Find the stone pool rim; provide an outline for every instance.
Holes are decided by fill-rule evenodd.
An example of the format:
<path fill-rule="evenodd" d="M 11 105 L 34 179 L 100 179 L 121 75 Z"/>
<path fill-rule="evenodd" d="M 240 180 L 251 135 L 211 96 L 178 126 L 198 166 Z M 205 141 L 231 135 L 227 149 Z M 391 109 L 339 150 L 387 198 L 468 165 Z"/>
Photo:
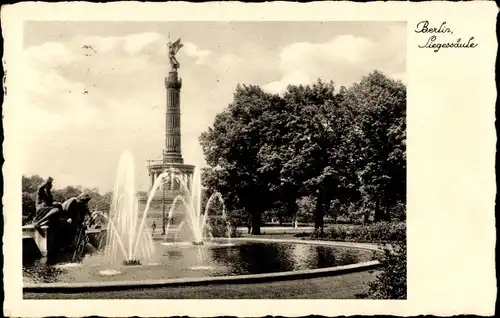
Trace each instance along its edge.
<path fill-rule="evenodd" d="M 374 260 L 365 262 L 317 269 L 311 269 L 271 273 L 251 274 L 240 275 L 188 278 L 178 278 L 151 280 L 133 281 L 129 280 L 109 282 L 64 283 L 60 282 L 54 283 L 23 284 L 23 292 L 38 293 L 75 293 L 99 291 L 110 291 L 136 289 L 145 289 L 184 286 L 194 286 L 218 284 L 245 284 L 291 280 L 297 280 L 318 277 L 333 276 L 375 269 L 381 265 L 378 260 Z M 263 238 L 230 238 L 234 241 L 249 241 L 256 242 L 297 244 L 316 245 L 336 247 L 344 247 L 369 250 L 380 252 L 380 248 L 376 246 L 362 243 L 358 243 L 331 241 L 322 241 L 293 239 Z"/>

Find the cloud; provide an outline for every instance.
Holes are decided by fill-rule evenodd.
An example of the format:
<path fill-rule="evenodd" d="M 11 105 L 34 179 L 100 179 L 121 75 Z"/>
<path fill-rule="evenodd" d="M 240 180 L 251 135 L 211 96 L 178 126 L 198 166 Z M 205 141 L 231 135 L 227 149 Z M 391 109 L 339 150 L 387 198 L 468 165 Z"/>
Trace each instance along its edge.
<path fill-rule="evenodd" d="M 304 64 L 316 63 L 318 60 L 326 62 L 338 62 L 357 63 L 362 62 L 369 50 L 373 48 L 374 44 L 369 40 L 365 38 L 348 35 L 342 35 L 327 43 L 311 44 L 313 43 L 295 43 L 284 48 L 280 55 L 282 69 L 292 69 Z"/>
<path fill-rule="evenodd" d="M 40 45 L 28 47 L 24 52 L 23 68 L 27 76 L 20 86 L 20 105 L 15 109 L 27 125 L 22 130 L 26 158 L 37 158 L 46 153 L 60 153 L 50 164 L 36 161 L 27 162 L 26 173 L 53 174 L 62 178 L 69 184 L 88 184 L 106 189 L 112 185 L 112 175 L 121 152 L 127 149 L 136 154 L 136 161 L 142 163 L 161 152 L 164 136 L 165 96 L 164 78 L 168 70 L 168 63 L 166 59 L 166 41 L 162 35 L 155 33 L 142 33 L 118 37 L 78 36 L 64 42 L 47 42 Z M 199 121 L 183 120 L 184 148 L 185 156 L 200 157 L 201 152 L 193 153 L 192 146 L 200 130 Z M 186 43 L 186 47 L 179 54 L 181 59 L 193 58 L 198 63 L 205 63 L 212 55 L 210 51 L 203 49 L 192 43 Z M 183 103 L 184 109 L 199 102 L 190 102 L 190 96 Z M 142 168 L 136 173 L 147 179 L 147 174 Z M 100 159 L 99 165 L 92 164 L 96 159 L 96 150 Z M 76 170 L 75 166 L 93 168 Z M 191 81 L 190 86 L 197 90 L 195 82 Z M 192 132 L 193 136 L 187 136 L 185 131 Z"/>
<path fill-rule="evenodd" d="M 407 74 L 405 71 L 404 73 L 400 73 L 392 74 L 392 78 L 396 80 L 400 80 L 401 81 L 405 84 L 407 84 Z"/>
<path fill-rule="evenodd" d="M 124 38 L 116 37 L 87 36 L 78 36 L 73 39 L 67 46 L 77 52 L 81 54 L 86 56 L 91 55 L 98 53 L 102 55 L 108 53 L 116 51 L 117 47 L 124 41 Z"/>
<path fill-rule="evenodd" d="M 31 64 L 37 64 L 41 66 L 53 63 L 57 61 L 57 63 L 70 63 L 74 61 L 74 57 L 65 45 L 61 43 L 53 42 L 47 42 L 35 47 L 30 47 L 26 49 L 24 53 L 26 61 Z"/>
<path fill-rule="evenodd" d="M 142 33 L 118 37 L 79 36 L 66 43 L 52 42 L 26 48 L 24 54 L 26 71 L 30 74 L 23 85 L 25 101 L 25 106 L 34 108 L 38 111 L 45 111 L 48 115 L 61 116 L 78 109 L 82 114 L 81 118 L 87 118 L 89 125 L 94 123 L 94 119 L 90 114 L 97 108 L 108 108 L 117 109 L 129 104 L 129 110 L 135 109 L 148 100 L 147 96 L 150 92 L 147 88 L 162 89 L 166 65 L 166 42 L 162 35 L 155 33 Z M 195 44 L 189 44 L 190 52 L 198 58 L 207 57 L 208 51 L 199 49 Z M 88 116 L 83 116 L 84 110 L 88 110 Z M 130 100 L 122 100 L 125 95 Z M 152 85 L 143 85 L 150 81 Z"/>
<path fill-rule="evenodd" d="M 25 172 L 52 175 L 69 184 L 87 184 L 110 190 L 117 161 L 123 150 L 130 150 L 135 155 L 139 188 L 147 184 L 146 160 L 155 158 L 160 154 L 164 144 L 165 106 L 165 92 L 164 79 L 168 71 L 166 40 L 162 34 L 147 32 L 120 36 L 76 36 L 61 42 L 48 42 L 27 48 L 24 52 L 26 75 L 18 86 L 19 105 L 15 110 L 25 119 L 22 134 L 27 160 Z M 277 50 L 273 47 L 236 43 L 224 51 L 218 47 L 203 47 L 200 43 L 186 42 L 179 54 L 183 83 L 181 96 L 182 148 L 185 162 L 198 165 L 204 162 L 198 139 L 199 134 L 212 124 L 214 117 L 230 103 L 237 83 L 264 85 L 265 89 L 281 93 L 288 84 L 309 84 L 319 77 L 325 80 L 333 80 L 339 85 L 351 84 L 376 68 L 398 78 L 405 78 L 405 51 L 400 44 L 401 30 L 396 29 L 390 32 L 389 40 L 377 42 L 371 38 L 348 36 L 339 36 L 323 43 L 294 42 Z M 30 160 L 50 154 L 50 160 Z"/>
<path fill-rule="evenodd" d="M 164 56 L 166 51 L 166 44 L 165 40 L 163 36 L 157 33 L 143 33 L 139 34 L 133 34 L 128 36 L 124 38 L 125 46 L 126 51 L 129 55 L 136 56 L 140 54 L 160 54 Z"/>
<path fill-rule="evenodd" d="M 189 42 L 185 42 L 187 43 L 184 43 L 184 51 L 187 56 L 191 57 L 196 59 L 195 63 L 197 64 L 201 64 L 205 63 L 212 53 L 208 50 L 199 49 L 195 44 Z"/>
<path fill-rule="evenodd" d="M 310 74 L 306 71 L 300 70 L 294 70 L 296 71 L 291 71 L 285 74 L 280 80 L 271 82 L 267 84 L 263 85 L 263 89 L 269 92 L 274 93 L 281 93 L 286 90 L 288 85 L 292 85 L 309 84 L 313 82 L 314 80 Z"/>
<path fill-rule="evenodd" d="M 69 54 L 60 54 L 65 51 L 57 48 L 52 55 L 48 54 L 52 51 L 43 51 L 48 47 L 56 48 L 52 45 L 44 45 L 40 47 L 41 54 L 36 54 L 38 60 L 28 60 L 32 63 L 27 63 L 25 67 L 28 71 L 28 75 L 23 79 L 22 88 L 22 94 L 19 94 L 19 102 L 17 110 L 28 124 L 25 128 L 24 132 L 28 138 L 36 138 L 41 135 L 61 130 L 68 126 L 75 128 L 84 125 L 95 116 L 96 110 L 88 107 L 85 96 L 81 96 L 85 90 L 84 85 L 80 82 L 69 80 L 59 74 L 53 69 L 51 69 L 50 64 L 67 63 L 76 59 Z M 27 51 L 28 57 L 32 57 L 35 50 Z"/>
<path fill-rule="evenodd" d="M 394 62 L 394 57 L 400 53 L 393 46 L 388 47 L 385 42 L 375 42 L 368 38 L 349 35 L 340 35 L 325 43 L 310 43 L 304 42 L 291 44 L 283 48 L 279 57 L 279 63 L 282 75 L 278 80 L 271 81 L 263 86 L 265 90 L 275 93 L 281 93 L 285 91 L 288 85 L 311 84 L 319 78 L 326 80 L 332 80 L 338 85 L 349 85 L 375 69 L 385 70 L 392 75 L 392 69 L 390 63 Z M 399 73 L 400 78 L 404 77 L 404 73 Z"/>

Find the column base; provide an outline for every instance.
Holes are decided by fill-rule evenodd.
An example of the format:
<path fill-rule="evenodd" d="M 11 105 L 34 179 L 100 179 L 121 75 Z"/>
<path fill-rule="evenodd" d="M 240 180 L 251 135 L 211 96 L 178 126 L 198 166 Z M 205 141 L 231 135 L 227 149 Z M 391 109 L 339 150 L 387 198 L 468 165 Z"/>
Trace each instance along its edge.
<path fill-rule="evenodd" d="M 181 154 L 177 153 L 165 153 L 164 157 L 164 161 L 167 163 L 179 163 L 183 164 L 184 162 Z"/>

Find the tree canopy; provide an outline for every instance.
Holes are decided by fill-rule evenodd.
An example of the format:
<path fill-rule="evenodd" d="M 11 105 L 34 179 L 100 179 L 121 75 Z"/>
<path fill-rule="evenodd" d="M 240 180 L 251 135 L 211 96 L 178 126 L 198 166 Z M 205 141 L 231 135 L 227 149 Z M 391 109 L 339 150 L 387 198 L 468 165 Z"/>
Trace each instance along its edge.
<path fill-rule="evenodd" d="M 308 206 L 315 200 L 314 217 L 316 228 L 322 228 L 325 214 L 346 214 L 363 216 L 366 222 L 371 216 L 375 221 L 391 219 L 390 210 L 406 201 L 406 88 L 401 82 L 392 80 L 376 70 L 348 88 L 342 87 L 337 91 L 333 82 L 326 83 L 320 80 L 311 85 L 290 85 L 282 96 L 267 93 L 257 86 L 237 85 L 233 101 L 225 110 L 217 115 L 212 126 L 199 137 L 209 167 L 204 169 L 202 179 L 209 192 L 218 191 L 222 193 L 231 208 L 242 211 L 252 218 L 253 234 L 260 233 L 260 219 L 265 211 L 273 211 L 280 216 L 295 216 L 307 197 Z"/>
<path fill-rule="evenodd" d="M 280 102 L 279 96 L 265 93 L 259 86 L 242 86 L 238 85 L 236 89 L 233 103 L 229 105 L 227 109 L 216 116 L 213 126 L 200 136 L 200 141 L 208 163 L 212 168 L 203 170 L 203 185 L 211 192 L 217 191 L 224 194 L 227 206 L 234 210 L 244 209 L 252 218 L 252 223 L 255 235 L 260 232 L 260 221 L 262 210 L 270 206 L 271 200 L 269 189 L 269 177 L 267 171 L 260 169 L 258 154 L 266 139 L 262 132 L 270 120 L 267 116 L 271 113 L 269 108 L 274 107 Z"/>

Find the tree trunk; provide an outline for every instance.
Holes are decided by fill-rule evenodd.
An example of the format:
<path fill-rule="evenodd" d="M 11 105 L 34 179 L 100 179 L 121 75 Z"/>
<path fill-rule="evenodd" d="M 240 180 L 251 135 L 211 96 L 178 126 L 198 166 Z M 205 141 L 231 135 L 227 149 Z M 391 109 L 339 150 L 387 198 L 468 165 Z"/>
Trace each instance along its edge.
<path fill-rule="evenodd" d="M 295 199 L 290 199 L 286 204 L 285 209 L 286 207 L 286 211 L 285 213 L 292 216 L 292 226 L 295 227 L 296 222 L 298 225 L 298 221 L 297 216 L 299 208 L 297 203 Z M 292 197 L 295 198 L 295 196 Z"/>
<path fill-rule="evenodd" d="M 384 191 L 383 202 L 383 220 L 389 222 L 391 221 L 391 215 L 389 212 L 389 207 L 390 201 L 386 191 Z"/>
<path fill-rule="evenodd" d="M 331 199 L 329 196 L 324 198 L 323 206 L 324 214 L 329 214 L 330 212 Z"/>
<path fill-rule="evenodd" d="M 252 234 L 255 235 L 260 235 L 261 233 L 260 229 L 261 225 L 261 214 L 259 210 L 258 209 L 254 209 L 251 214 L 252 216 Z"/>
<path fill-rule="evenodd" d="M 377 198 L 375 204 L 374 222 L 378 222 L 382 221 L 384 217 L 383 212 L 384 211 L 380 208 L 379 199 L 380 198 Z"/>
<path fill-rule="evenodd" d="M 251 216 L 248 216 L 246 222 L 247 224 L 248 234 L 251 234 L 252 224 L 252 220 Z"/>
<path fill-rule="evenodd" d="M 316 201 L 315 218 L 315 230 L 319 230 L 318 229 L 322 231 L 324 226 L 324 205 L 323 194 L 321 190 Z"/>
<path fill-rule="evenodd" d="M 383 218 L 384 221 L 390 222 L 391 220 L 391 216 L 389 212 L 387 204 L 386 203 L 383 209 L 384 213 Z"/>

